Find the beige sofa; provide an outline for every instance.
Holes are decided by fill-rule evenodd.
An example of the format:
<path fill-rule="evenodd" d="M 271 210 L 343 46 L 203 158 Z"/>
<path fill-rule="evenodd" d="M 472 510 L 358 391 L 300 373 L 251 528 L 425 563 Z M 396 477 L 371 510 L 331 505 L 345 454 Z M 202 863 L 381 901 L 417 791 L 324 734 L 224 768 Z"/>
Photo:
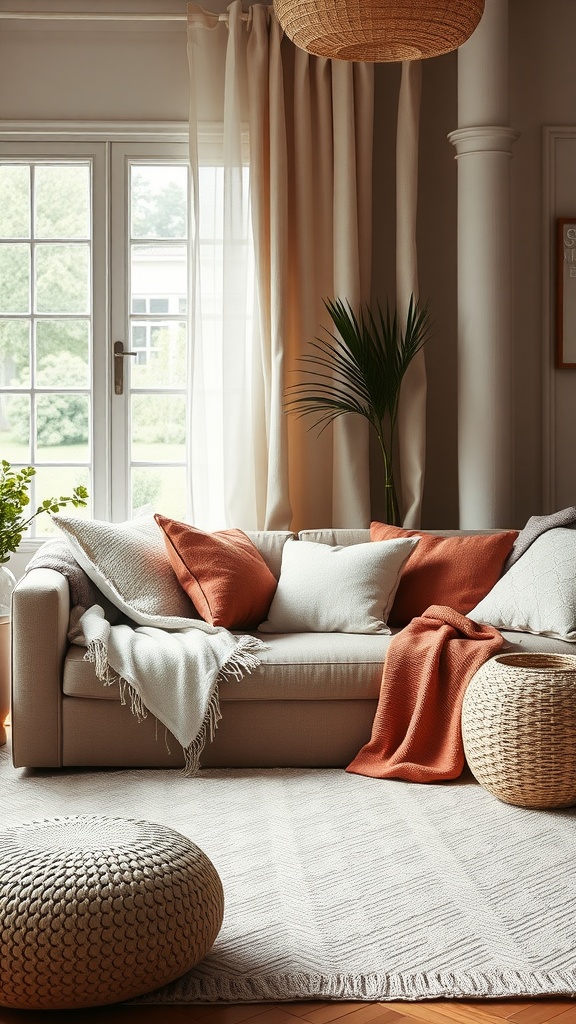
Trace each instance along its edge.
<path fill-rule="evenodd" d="M 346 766 L 369 737 L 378 698 L 385 654 L 391 638 L 385 635 L 326 633 L 266 634 L 260 634 L 267 645 L 258 668 L 240 682 L 224 681 L 220 687 L 222 717 L 213 742 L 206 747 L 202 759 L 203 766 L 240 767 L 313 767 Z M 150 716 L 140 723 L 121 702 L 118 685 L 103 687 L 90 663 L 83 661 L 84 649 L 67 643 L 70 603 L 68 580 L 52 568 L 34 568 L 21 579 L 15 589 L 13 607 L 13 658 L 12 701 L 13 760 L 15 767 L 102 766 L 181 767 L 184 759 L 176 739 Z M 505 632 L 512 649 L 572 653 L 573 646 L 559 639 Z M 279 577 L 282 549 L 289 533 L 249 533 L 275 576 Z M 345 545 L 369 541 L 369 530 L 320 530 L 300 533 L 299 540 Z M 457 531 L 437 531 L 447 537 Z"/>

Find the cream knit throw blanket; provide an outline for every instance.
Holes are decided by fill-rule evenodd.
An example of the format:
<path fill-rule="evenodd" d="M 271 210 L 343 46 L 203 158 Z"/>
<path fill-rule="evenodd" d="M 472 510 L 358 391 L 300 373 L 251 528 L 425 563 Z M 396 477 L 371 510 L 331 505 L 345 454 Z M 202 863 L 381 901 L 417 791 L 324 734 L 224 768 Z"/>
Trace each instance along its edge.
<path fill-rule="evenodd" d="M 185 752 L 185 773 L 191 775 L 198 771 L 200 757 L 207 739 L 211 740 L 220 717 L 218 682 L 224 678 L 239 679 L 259 664 L 258 653 L 266 645 L 252 636 L 234 636 L 223 628 L 211 627 L 204 622 L 192 620 L 188 627 L 170 631 L 150 626 L 113 625 L 107 620 L 101 606 L 93 605 L 86 610 L 79 606 L 72 610 L 68 637 L 71 642 L 88 648 L 84 659 L 93 663 L 98 678 L 106 685 L 119 684 L 121 700 L 124 704 L 128 693 L 133 714 L 144 719 L 149 711 L 172 732 Z"/>

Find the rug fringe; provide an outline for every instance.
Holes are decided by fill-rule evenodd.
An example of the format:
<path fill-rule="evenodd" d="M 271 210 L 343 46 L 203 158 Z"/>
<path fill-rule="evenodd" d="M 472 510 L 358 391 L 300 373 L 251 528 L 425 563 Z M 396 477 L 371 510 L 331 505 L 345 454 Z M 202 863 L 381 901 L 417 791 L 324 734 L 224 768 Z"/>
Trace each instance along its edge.
<path fill-rule="evenodd" d="M 262 975 L 250 979 L 198 976 L 195 968 L 189 975 L 155 992 L 131 1001 L 135 1003 L 161 1004 L 267 1002 L 308 1000 L 359 1001 L 374 1002 L 442 999 L 487 999 L 576 996 L 576 972 L 527 972 L 511 970 L 460 973 L 442 972 L 407 974 L 369 974 L 357 976 L 295 973 L 266 976 Z"/>

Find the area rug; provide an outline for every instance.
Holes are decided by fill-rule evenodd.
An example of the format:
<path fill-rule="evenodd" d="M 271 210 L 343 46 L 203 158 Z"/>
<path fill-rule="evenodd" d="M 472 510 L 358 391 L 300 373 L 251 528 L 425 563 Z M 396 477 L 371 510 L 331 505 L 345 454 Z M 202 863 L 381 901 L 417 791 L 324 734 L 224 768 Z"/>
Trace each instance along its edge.
<path fill-rule="evenodd" d="M 202 847 L 218 868 L 225 891 L 225 915 L 220 935 L 206 960 L 178 981 L 138 1001 L 150 1003 L 247 1002 L 291 1000 L 418 1000 L 436 998 L 489 998 L 576 995 L 576 811 L 532 811 L 503 805 L 468 777 L 451 783 L 420 785 L 393 780 L 374 780 L 336 770 L 209 770 L 190 780 L 174 770 L 33 771 L 12 769 L 4 747 L 0 771 L 2 826 L 58 815 L 94 813 L 151 820 L 176 828 Z"/>

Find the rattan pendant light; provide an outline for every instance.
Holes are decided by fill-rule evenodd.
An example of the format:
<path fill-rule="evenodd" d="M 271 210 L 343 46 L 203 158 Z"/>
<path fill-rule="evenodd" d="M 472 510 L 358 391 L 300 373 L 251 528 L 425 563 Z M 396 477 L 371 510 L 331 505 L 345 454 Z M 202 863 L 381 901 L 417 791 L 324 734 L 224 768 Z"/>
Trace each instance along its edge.
<path fill-rule="evenodd" d="M 456 49 L 473 33 L 483 13 L 484 0 L 274 0 L 274 8 L 279 21 L 287 36 L 298 46 L 312 54 L 344 60 L 378 62 L 412 60 L 436 56 Z"/>

